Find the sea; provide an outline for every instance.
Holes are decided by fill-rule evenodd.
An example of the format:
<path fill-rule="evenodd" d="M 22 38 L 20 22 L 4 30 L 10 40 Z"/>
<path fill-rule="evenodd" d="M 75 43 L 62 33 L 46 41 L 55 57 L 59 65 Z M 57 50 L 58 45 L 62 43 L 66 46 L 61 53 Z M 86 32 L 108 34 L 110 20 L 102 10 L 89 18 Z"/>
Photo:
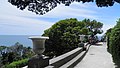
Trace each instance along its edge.
<path fill-rule="evenodd" d="M 30 36 L 34 36 L 32 35 L 0 35 L 0 46 L 10 46 L 15 45 L 15 43 L 19 42 L 21 44 L 26 47 L 32 47 L 32 40 L 28 39 Z"/>
<path fill-rule="evenodd" d="M 30 36 L 35 36 L 33 35 L 0 35 L 0 46 L 10 46 L 15 45 L 15 43 L 19 42 L 21 44 L 26 47 L 32 47 L 32 40 L 28 39 Z M 101 36 L 98 36 L 99 40 L 101 39 Z"/>

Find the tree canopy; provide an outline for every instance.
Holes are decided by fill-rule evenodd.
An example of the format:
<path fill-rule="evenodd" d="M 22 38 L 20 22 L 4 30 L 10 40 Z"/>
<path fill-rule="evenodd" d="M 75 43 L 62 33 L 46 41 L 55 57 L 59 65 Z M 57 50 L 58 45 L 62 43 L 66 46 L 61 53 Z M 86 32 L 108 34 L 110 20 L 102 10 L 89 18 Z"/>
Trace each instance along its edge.
<path fill-rule="evenodd" d="M 76 2 L 84 2 L 82 3 L 90 2 L 94 2 L 94 0 L 8 0 L 8 2 L 9 2 L 13 5 L 18 6 L 16 7 L 22 10 L 26 8 L 27 6 L 28 8 L 28 10 L 37 13 L 35 14 L 39 14 L 42 15 L 51 10 L 55 8 L 55 6 L 56 8 L 58 4 L 65 4 L 65 6 L 69 6 L 71 3 Z M 115 2 L 120 3 L 120 0 L 95 0 L 97 6 L 100 7 L 104 7 L 113 6 Z"/>
<path fill-rule="evenodd" d="M 49 40 L 46 40 L 46 52 L 49 52 L 49 54 L 51 53 L 58 56 L 59 55 L 60 55 L 75 48 L 79 46 L 80 41 L 79 39 L 79 35 L 93 35 L 93 36 L 101 32 L 98 31 L 101 30 L 101 29 L 103 25 L 102 23 L 95 21 L 97 20 L 90 21 L 90 19 L 85 19 L 81 21 L 79 21 L 75 18 L 71 18 L 69 19 L 61 20 L 56 23 L 51 27 L 49 29 L 45 30 L 43 36 L 48 36 L 49 38 Z"/>

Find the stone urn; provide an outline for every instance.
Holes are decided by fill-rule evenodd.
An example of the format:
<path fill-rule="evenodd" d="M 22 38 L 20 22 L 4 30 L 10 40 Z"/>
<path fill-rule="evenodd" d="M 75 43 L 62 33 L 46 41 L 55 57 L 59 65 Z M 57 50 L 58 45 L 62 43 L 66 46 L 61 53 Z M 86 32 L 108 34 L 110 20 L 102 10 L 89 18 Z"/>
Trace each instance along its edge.
<path fill-rule="evenodd" d="M 42 68 L 48 65 L 49 65 L 49 59 L 45 58 L 46 57 L 41 54 L 45 51 L 45 40 L 50 38 L 48 37 L 36 36 L 32 36 L 28 38 L 31 39 L 33 43 L 33 51 L 34 51 L 36 55 L 29 59 L 28 64 L 28 68 Z"/>
<path fill-rule="evenodd" d="M 49 37 L 45 37 L 37 36 L 33 36 L 28 38 L 31 39 L 33 43 L 33 52 L 34 50 L 35 54 L 39 55 L 43 55 L 42 54 L 45 50 L 45 40 L 48 39 L 49 39 Z"/>
<path fill-rule="evenodd" d="M 85 35 L 79 35 L 81 43 L 82 42 L 83 42 Z"/>

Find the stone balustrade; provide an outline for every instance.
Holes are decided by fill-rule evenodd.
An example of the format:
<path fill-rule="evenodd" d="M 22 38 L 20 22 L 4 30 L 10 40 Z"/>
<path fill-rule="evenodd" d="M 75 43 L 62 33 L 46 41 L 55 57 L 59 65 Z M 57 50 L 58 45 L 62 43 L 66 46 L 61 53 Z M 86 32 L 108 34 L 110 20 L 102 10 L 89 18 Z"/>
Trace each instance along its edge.
<path fill-rule="evenodd" d="M 82 47 L 79 47 L 71 51 L 59 56 L 49 60 L 49 66 L 44 67 L 47 68 L 72 68 L 80 62 L 83 58 L 87 52 L 90 46 L 89 44 L 85 43 L 85 46 L 87 46 L 87 50 L 85 51 L 84 52 Z"/>
<path fill-rule="evenodd" d="M 46 39 L 50 39 L 47 37 L 40 37 L 34 36 L 36 37 L 30 37 L 31 40 L 32 38 L 33 44 L 33 48 L 35 52 L 37 55 L 37 57 L 36 55 L 33 59 L 32 57 L 32 62 L 28 62 L 28 67 L 26 66 L 22 68 L 33 68 L 31 67 L 38 68 L 72 68 L 79 63 L 86 54 L 88 50 L 90 45 L 86 43 L 85 44 L 86 48 L 87 46 L 86 52 L 85 50 L 84 52 L 82 47 L 79 47 L 71 51 L 59 56 L 52 59 L 49 59 L 49 60 L 43 57 L 42 54 L 43 53 L 45 48 L 44 49 L 44 44 Z M 38 49 L 43 49 L 41 50 Z M 38 50 L 35 50 L 36 49 Z M 32 66 L 33 65 L 35 66 Z"/>

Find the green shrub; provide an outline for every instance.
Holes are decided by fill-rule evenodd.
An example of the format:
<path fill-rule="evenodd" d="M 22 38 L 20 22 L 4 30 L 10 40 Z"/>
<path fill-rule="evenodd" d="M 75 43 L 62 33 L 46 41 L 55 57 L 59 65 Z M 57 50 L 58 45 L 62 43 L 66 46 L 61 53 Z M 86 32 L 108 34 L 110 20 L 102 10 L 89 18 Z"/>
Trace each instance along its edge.
<path fill-rule="evenodd" d="M 110 39 L 110 51 L 113 57 L 114 61 L 116 61 L 120 60 L 120 41 L 119 43 L 120 39 L 120 27 L 118 28 L 114 28 L 112 31 Z"/>
<path fill-rule="evenodd" d="M 108 30 L 106 34 L 107 34 L 108 40 L 107 38 L 108 46 L 108 51 L 112 54 L 113 60 L 115 63 L 116 64 L 120 67 L 120 18 L 117 22 L 117 25 L 113 28 Z"/>
<path fill-rule="evenodd" d="M 106 34 L 107 38 L 107 44 L 108 48 L 107 49 L 109 53 L 110 51 L 110 39 L 112 31 L 113 28 L 109 28 L 111 29 L 107 30 Z"/>
<path fill-rule="evenodd" d="M 28 63 L 28 59 L 21 59 L 23 60 L 16 61 L 4 66 L 4 68 L 20 68 L 26 66 Z"/>

